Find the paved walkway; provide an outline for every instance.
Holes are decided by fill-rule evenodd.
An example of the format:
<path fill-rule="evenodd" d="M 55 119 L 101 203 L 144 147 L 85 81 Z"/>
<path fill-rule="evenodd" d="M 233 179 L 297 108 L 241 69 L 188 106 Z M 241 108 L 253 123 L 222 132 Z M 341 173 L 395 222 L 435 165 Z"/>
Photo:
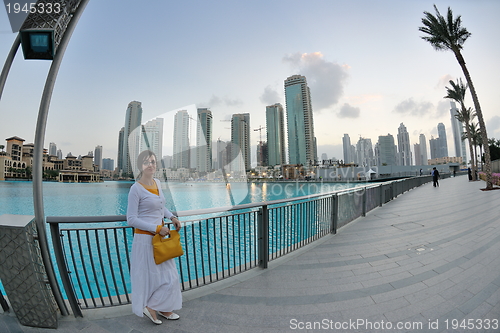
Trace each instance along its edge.
<path fill-rule="evenodd" d="M 157 326 L 146 319 L 132 315 L 129 306 L 84 313 L 86 318 L 61 317 L 57 332 L 219 332 L 283 332 L 300 331 L 367 332 L 500 332 L 500 190 L 483 192 L 484 182 L 468 182 L 464 176 L 441 181 L 441 187 L 435 188 L 427 184 L 406 193 L 389 203 L 372 211 L 339 230 L 338 234 L 325 237 L 305 248 L 270 263 L 270 268 L 266 270 L 257 269 L 214 284 L 184 293 L 185 302 L 178 321 L 169 321 Z M 30 328 L 19 325 L 16 318 L 8 314 L 0 314 L 0 332 L 50 332 L 55 330 Z"/>

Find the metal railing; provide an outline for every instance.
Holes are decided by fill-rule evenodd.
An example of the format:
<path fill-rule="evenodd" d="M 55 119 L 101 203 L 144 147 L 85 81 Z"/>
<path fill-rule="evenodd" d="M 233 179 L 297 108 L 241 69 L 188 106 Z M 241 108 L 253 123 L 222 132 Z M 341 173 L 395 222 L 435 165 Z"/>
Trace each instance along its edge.
<path fill-rule="evenodd" d="M 360 187 L 325 194 L 311 195 L 297 198 L 219 208 L 178 212 L 178 216 L 182 218 L 181 240 L 185 254 L 176 259 L 183 291 L 205 285 L 257 267 L 267 268 L 268 262 L 285 255 L 330 233 L 336 233 L 337 229 L 396 197 L 402 193 L 432 180 L 431 176 L 422 176 Z M 83 316 L 81 309 L 106 307 L 130 303 L 129 255 L 133 238 L 133 229 L 126 225 L 126 215 L 115 216 L 47 217 L 47 222 L 50 226 L 54 252 L 65 294 L 75 316 Z"/>

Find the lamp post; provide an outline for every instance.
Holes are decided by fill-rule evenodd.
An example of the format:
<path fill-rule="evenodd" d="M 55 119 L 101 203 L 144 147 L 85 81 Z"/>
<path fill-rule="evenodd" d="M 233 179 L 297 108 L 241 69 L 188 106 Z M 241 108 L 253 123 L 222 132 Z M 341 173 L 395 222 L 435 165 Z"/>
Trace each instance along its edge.
<path fill-rule="evenodd" d="M 55 82 L 65 51 L 75 27 L 89 0 L 62 0 L 57 3 L 51 0 L 38 0 L 35 9 L 29 14 L 23 24 L 6 61 L 0 77 L 0 98 L 2 93 L 11 64 L 19 46 L 21 43 L 25 59 L 38 59 L 53 60 L 45 84 L 40 104 L 35 134 L 35 143 L 33 159 L 33 189 L 34 211 L 41 253 L 48 280 L 56 302 L 61 312 L 65 316 L 69 314 L 55 275 L 48 244 L 43 203 L 42 179 L 43 175 L 43 149 L 48 112 Z M 81 314 L 80 309 L 72 309 L 75 314 Z"/>

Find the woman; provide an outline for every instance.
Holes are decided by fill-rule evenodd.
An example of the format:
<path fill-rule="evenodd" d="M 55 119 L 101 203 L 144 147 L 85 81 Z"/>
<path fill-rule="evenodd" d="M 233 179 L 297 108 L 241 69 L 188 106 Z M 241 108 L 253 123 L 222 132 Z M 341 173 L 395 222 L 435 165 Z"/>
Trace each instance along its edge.
<path fill-rule="evenodd" d="M 169 228 L 163 225 L 163 217 L 169 218 L 179 232 L 181 226 L 179 220 L 165 206 L 165 199 L 160 187 L 160 181 L 152 177 L 156 171 L 157 159 L 153 152 L 147 150 L 138 155 L 137 166 L 140 171 L 137 181 L 130 189 L 128 198 L 127 219 L 128 225 L 135 227 L 135 232 L 132 246 L 130 271 L 132 291 L 132 310 L 139 318 L 145 315 L 154 323 L 158 325 L 162 323 L 158 318 L 157 314 L 168 320 L 176 320 L 180 317 L 172 311 L 182 308 L 182 299 L 177 268 L 174 260 L 168 260 L 158 265 L 154 261 L 152 242 L 153 235 L 158 233 L 162 236 L 169 235 Z"/>

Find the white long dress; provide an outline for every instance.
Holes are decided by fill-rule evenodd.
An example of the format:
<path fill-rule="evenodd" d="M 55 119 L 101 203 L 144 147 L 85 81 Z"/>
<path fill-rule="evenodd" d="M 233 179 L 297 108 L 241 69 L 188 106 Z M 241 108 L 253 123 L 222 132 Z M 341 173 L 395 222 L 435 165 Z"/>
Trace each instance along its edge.
<path fill-rule="evenodd" d="M 138 316 L 143 317 L 143 308 L 147 306 L 155 311 L 168 312 L 182 309 L 182 298 L 178 274 L 175 259 L 168 260 L 158 265 L 154 262 L 152 242 L 153 235 L 143 234 L 135 234 L 132 246 L 130 271 L 132 292 L 132 312 Z M 148 191 L 139 183 L 135 183 L 130 190 L 128 199 L 127 218 L 128 225 L 143 230 L 155 233 L 157 225 L 162 224 L 164 217 L 170 218 L 174 216 L 165 206 L 165 199 L 161 190 L 159 190 L 159 196 Z M 158 189 L 161 189 L 159 180 L 155 179 Z"/>

